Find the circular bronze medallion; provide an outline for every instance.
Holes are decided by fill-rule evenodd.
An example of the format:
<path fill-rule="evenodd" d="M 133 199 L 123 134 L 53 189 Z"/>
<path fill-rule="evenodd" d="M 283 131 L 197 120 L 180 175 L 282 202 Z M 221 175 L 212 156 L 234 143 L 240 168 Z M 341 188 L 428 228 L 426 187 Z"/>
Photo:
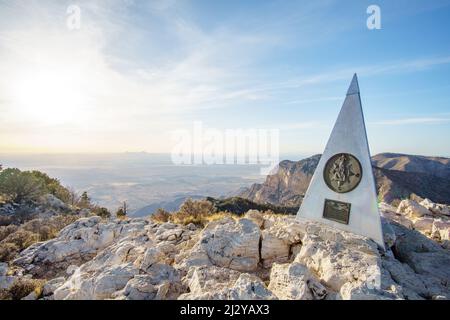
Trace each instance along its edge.
<path fill-rule="evenodd" d="M 328 160 L 325 166 L 323 174 L 324 174 L 324 179 L 328 187 L 332 190 L 338 193 L 345 193 L 349 192 L 353 190 L 357 187 L 361 180 L 362 176 L 362 168 L 360 163 L 357 158 L 350 154 L 345 153 L 341 153 L 335 155 Z"/>

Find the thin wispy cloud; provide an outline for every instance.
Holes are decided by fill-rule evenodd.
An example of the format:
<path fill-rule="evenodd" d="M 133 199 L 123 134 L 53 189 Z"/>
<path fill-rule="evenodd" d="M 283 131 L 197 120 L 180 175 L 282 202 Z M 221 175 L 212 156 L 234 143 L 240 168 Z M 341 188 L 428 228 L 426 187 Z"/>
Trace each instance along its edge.
<path fill-rule="evenodd" d="M 257 127 L 264 127 L 270 118 L 280 129 L 291 131 L 317 128 L 324 113 L 314 112 L 329 102 L 338 105 L 343 99 L 335 89 L 345 82 L 356 72 L 363 78 L 377 80 L 381 83 L 391 76 L 403 77 L 435 72 L 450 66 L 450 56 L 444 51 L 410 50 L 388 55 L 389 59 L 371 57 L 366 59 L 363 53 L 355 54 L 350 48 L 345 56 L 339 43 L 354 36 L 361 39 L 384 34 L 367 31 L 364 23 L 366 12 L 362 9 L 360 17 L 343 11 L 340 1 L 283 2 L 269 1 L 253 7 L 241 4 L 162 1 L 111 0 L 107 1 L 77 1 L 82 11 L 81 30 L 67 31 L 65 23 L 67 4 L 43 0 L 0 1 L 0 113 L 0 147 L 21 146 L 25 149 L 36 146 L 48 149 L 113 150 L 148 150 L 158 152 L 168 151 L 168 132 L 195 119 L 215 123 Z M 436 118 L 416 119 L 380 121 L 383 125 L 409 123 L 426 124 L 439 123 Z M 400 84 L 403 90 L 413 94 L 419 91 Z M 388 89 L 373 95 L 379 96 L 393 94 Z M 302 121 L 292 125 L 292 114 Z M 295 108 L 299 105 L 313 105 L 315 108 Z M 26 99 L 20 92 L 33 91 Z M 363 51 L 367 44 L 357 45 Z M 390 42 L 383 47 L 390 50 Z"/>
<path fill-rule="evenodd" d="M 386 125 L 391 126 L 404 125 L 425 124 L 433 124 L 448 123 L 450 122 L 450 118 L 434 117 L 423 117 L 421 118 L 406 118 L 400 119 L 386 120 L 374 122 L 370 122 L 369 124 L 378 125 Z"/>

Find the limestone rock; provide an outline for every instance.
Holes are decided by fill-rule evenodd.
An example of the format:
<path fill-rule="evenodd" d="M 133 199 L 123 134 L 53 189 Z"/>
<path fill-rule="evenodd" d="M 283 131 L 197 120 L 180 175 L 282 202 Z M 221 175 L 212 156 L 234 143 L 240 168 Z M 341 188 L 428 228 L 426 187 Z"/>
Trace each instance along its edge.
<path fill-rule="evenodd" d="M 428 199 L 424 199 L 424 200 L 420 202 L 420 205 L 424 207 L 433 213 L 433 214 L 440 215 L 450 216 L 450 207 L 446 205 L 441 204 L 437 204 Z"/>
<path fill-rule="evenodd" d="M 381 218 L 383 235 L 384 242 L 387 248 L 391 248 L 394 244 L 396 239 L 395 232 L 391 226 L 389 222 L 389 220 L 382 216 Z"/>
<path fill-rule="evenodd" d="M 68 211 L 69 209 L 69 207 L 62 201 L 58 198 L 51 194 L 46 194 L 48 195 L 44 195 L 41 199 L 42 202 L 44 207 L 51 208 L 60 211 Z"/>
<path fill-rule="evenodd" d="M 439 219 L 435 219 L 432 226 L 431 233 L 433 237 L 441 241 L 450 240 L 450 221 L 448 220 Z"/>
<path fill-rule="evenodd" d="M 279 299 L 288 300 L 303 300 L 324 299 L 327 294 L 326 288 L 313 276 L 306 266 L 295 262 L 291 264 L 274 264 L 271 271 L 269 288 Z"/>
<path fill-rule="evenodd" d="M 242 273 L 234 284 L 231 288 L 228 293 L 228 298 L 231 300 L 274 300 L 278 298 L 269 290 L 268 290 L 263 281 L 254 275 L 251 275 L 246 273 Z"/>
<path fill-rule="evenodd" d="M 156 233 L 156 240 L 163 242 L 168 242 L 172 244 L 176 244 L 182 241 L 186 241 L 190 239 L 192 232 L 189 230 L 168 222 L 160 225 Z"/>
<path fill-rule="evenodd" d="M 83 218 L 78 220 L 74 223 L 64 228 L 55 239 L 42 243 L 36 243 L 20 253 L 19 257 L 13 262 L 17 265 L 22 266 L 29 272 L 37 276 L 50 276 L 58 275 L 65 271 L 71 265 L 79 265 L 93 257 L 96 253 L 112 244 L 116 240 L 123 237 L 129 237 L 136 234 L 145 232 L 145 226 L 147 222 L 140 220 L 129 222 L 114 222 L 102 223 L 101 217 L 93 216 L 95 217 Z M 47 267 L 52 265 L 52 271 Z"/>
<path fill-rule="evenodd" d="M 450 268 L 447 267 L 450 265 L 450 256 L 447 250 L 443 249 L 439 244 L 425 237 L 418 232 L 413 230 L 409 230 L 399 225 L 394 224 L 393 226 L 397 235 L 397 239 L 395 245 L 396 258 L 400 261 L 409 265 L 418 276 L 422 278 L 434 295 L 438 294 L 450 297 L 450 291 L 448 285 L 450 282 Z"/>
<path fill-rule="evenodd" d="M 343 246 L 342 242 L 322 240 L 315 235 L 307 235 L 304 238 L 302 248 L 295 261 L 305 264 L 309 269 L 314 271 L 319 277 L 321 281 L 335 291 L 338 292 L 345 283 L 350 282 L 374 282 L 381 276 L 380 265 L 380 259 L 375 245 L 371 247 L 368 241 L 366 246 L 356 245 L 358 244 Z"/>
<path fill-rule="evenodd" d="M 38 298 L 37 294 L 35 293 L 37 292 L 32 291 L 34 292 L 32 292 L 25 297 L 20 300 L 37 300 Z"/>
<path fill-rule="evenodd" d="M 183 279 L 183 283 L 189 288 L 190 292 L 179 297 L 179 299 L 226 299 L 227 294 L 227 290 L 231 287 L 231 283 L 234 283 L 239 277 L 240 273 L 234 270 L 213 266 L 197 266 L 189 269 L 188 273 Z"/>
<path fill-rule="evenodd" d="M 98 216 L 81 219 L 63 229 L 56 239 L 33 245 L 21 253 L 17 261 L 25 269 L 0 264 L 0 288 L 8 289 L 18 279 L 35 275 L 47 275 L 49 280 L 44 286 L 43 299 L 116 299 L 139 300 L 168 299 L 387 299 L 437 299 L 450 298 L 449 286 L 450 280 L 450 256 L 448 234 L 448 219 L 443 215 L 412 217 L 386 206 L 382 208 L 384 235 L 388 250 L 381 251 L 375 242 L 367 238 L 328 227 L 318 223 L 283 215 L 263 215 L 264 223 L 252 221 L 261 216 L 255 212 L 242 219 L 225 218 L 211 222 L 203 229 L 169 223 L 154 223 L 140 219 L 102 221 Z M 429 236 L 442 242 L 435 242 L 416 230 L 411 230 L 386 217 L 385 212 L 415 223 L 424 219 L 433 219 Z"/>
<path fill-rule="evenodd" d="M 414 229 L 422 233 L 427 235 L 431 235 L 432 231 L 433 223 L 434 223 L 434 219 L 430 217 L 422 217 L 414 220 L 413 225 Z"/>
<path fill-rule="evenodd" d="M 124 295 L 127 300 L 153 300 L 156 296 L 158 290 L 155 286 L 151 284 L 151 277 L 147 275 L 137 275 L 128 282 L 124 290 Z"/>
<path fill-rule="evenodd" d="M 252 300 L 277 299 L 266 287 L 262 280 L 253 275 L 238 272 L 230 269 L 213 266 L 207 267 L 192 267 L 186 276 L 183 280 L 189 288 L 190 292 L 182 295 L 177 299 L 183 300 L 187 299 L 202 300 Z"/>
<path fill-rule="evenodd" d="M 0 263 L 0 276 L 6 276 L 8 272 L 9 268 L 7 263 Z"/>
<path fill-rule="evenodd" d="M 385 269 L 393 279 L 395 283 L 399 284 L 402 288 L 403 298 L 410 300 L 414 300 L 423 299 L 430 295 L 429 291 L 426 285 L 422 279 L 412 270 L 410 266 L 395 259 L 393 257 L 385 256 L 382 260 L 382 264 Z"/>
<path fill-rule="evenodd" d="M 254 222 L 246 218 L 235 221 L 232 219 L 226 218 L 221 220 L 210 223 L 203 231 L 198 242 L 191 250 L 187 258 L 182 263 L 185 267 L 205 265 L 214 265 L 228 268 L 240 271 L 253 271 L 257 269 L 260 258 L 259 253 L 260 230 Z"/>
<path fill-rule="evenodd" d="M 263 214 L 257 210 L 250 210 L 245 214 L 245 218 L 246 218 L 253 221 L 259 228 L 262 228 L 264 224 L 264 219 L 265 221 Z"/>
<path fill-rule="evenodd" d="M 283 239 L 277 238 L 273 230 L 263 230 L 261 240 L 261 258 L 263 262 L 263 267 L 267 268 L 271 266 L 273 262 L 284 262 L 288 261 L 290 252 L 290 246 Z"/>
<path fill-rule="evenodd" d="M 407 215 L 411 217 L 415 217 L 415 218 L 424 216 L 425 215 L 431 215 L 431 212 L 426 208 L 417 203 L 416 201 L 412 200 L 402 200 L 399 205 L 397 209 L 397 213 L 402 213 Z"/>
<path fill-rule="evenodd" d="M 144 271 L 148 270 L 151 266 L 155 264 L 160 262 L 170 264 L 173 262 L 173 254 L 176 249 L 173 245 L 167 244 L 159 244 L 155 247 L 147 248 L 142 258 L 142 262 L 140 264 L 140 269 Z"/>
<path fill-rule="evenodd" d="M 51 280 L 46 283 L 43 288 L 43 296 L 49 296 L 53 294 L 55 290 L 59 287 L 65 282 L 65 278 L 64 277 L 60 277 Z"/>
<path fill-rule="evenodd" d="M 390 221 L 392 221 L 402 225 L 409 229 L 413 229 L 413 221 L 405 215 L 401 213 L 397 213 L 396 211 L 392 210 L 386 208 L 386 206 L 383 206 L 380 211 L 381 211 L 382 217 Z"/>

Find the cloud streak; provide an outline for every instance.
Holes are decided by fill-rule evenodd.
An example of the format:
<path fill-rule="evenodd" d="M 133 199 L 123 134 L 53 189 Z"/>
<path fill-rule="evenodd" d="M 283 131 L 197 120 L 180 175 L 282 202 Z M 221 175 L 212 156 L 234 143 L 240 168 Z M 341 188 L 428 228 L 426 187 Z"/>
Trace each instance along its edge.
<path fill-rule="evenodd" d="M 370 122 L 369 124 L 376 125 L 383 125 L 392 126 L 405 125 L 426 124 L 433 124 L 448 123 L 450 122 L 450 118 L 434 117 L 421 117 L 419 118 L 406 118 L 400 119 L 386 120 L 374 122 Z"/>

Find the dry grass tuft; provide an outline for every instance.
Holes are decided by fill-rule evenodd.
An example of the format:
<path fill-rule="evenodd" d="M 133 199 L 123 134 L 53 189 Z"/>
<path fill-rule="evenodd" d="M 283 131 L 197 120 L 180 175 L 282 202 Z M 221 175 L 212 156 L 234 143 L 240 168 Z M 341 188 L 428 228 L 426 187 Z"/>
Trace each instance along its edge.
<path fill-rule="evenodd" d="M 25 297 L 34 292 L 37 298 L 40 298 L 42 295 L 43 287 L 46 281 L 45 280 L 24 278 L 20 278 L 14 282 L 12 286 L 7 290 L 0 290 L 0 300 L 19 300 Z"/>
<path fill-rule="evenodd" d="M 179 211 L 172 213 L 162 209 L 158 209 L 158 211 L 149 218 L 156 222 L 170 222 L 183 225 L 194 224 L 197 226 L 203 227 L 212 221 L 221 219 L 226 217 L 235 218 L 235 216 L 228 212 L 217 212 L 214 206 L 211 202 L 204 200 L 194 201 L 191 199 L 187 199 L 180 208 Z"/>

